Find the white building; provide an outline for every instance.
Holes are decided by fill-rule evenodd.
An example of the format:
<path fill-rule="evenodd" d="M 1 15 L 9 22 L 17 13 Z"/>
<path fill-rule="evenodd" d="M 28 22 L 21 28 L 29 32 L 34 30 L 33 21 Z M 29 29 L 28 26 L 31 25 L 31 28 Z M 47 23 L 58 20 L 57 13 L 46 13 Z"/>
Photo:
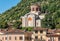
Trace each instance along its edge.
<path fill-rule="evenodd" d="M 22 27 L 41 27 L 41 21 L 45 16 L 45 14 L 42 14 L 40 11 L 40 6 L 38 4 L 35 4 L 31 5 L 31 11 L 20 18 L 22 18 Z"/>

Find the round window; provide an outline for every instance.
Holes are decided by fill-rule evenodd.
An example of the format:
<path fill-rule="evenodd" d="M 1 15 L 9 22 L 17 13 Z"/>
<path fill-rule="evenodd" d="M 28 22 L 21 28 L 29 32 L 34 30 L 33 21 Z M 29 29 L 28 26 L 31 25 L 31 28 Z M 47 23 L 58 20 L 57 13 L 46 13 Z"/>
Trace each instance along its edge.
<path fill-rule="evenodd" d="M 27 19 L 30 21 L 33 19 L 30 17 Z"/>

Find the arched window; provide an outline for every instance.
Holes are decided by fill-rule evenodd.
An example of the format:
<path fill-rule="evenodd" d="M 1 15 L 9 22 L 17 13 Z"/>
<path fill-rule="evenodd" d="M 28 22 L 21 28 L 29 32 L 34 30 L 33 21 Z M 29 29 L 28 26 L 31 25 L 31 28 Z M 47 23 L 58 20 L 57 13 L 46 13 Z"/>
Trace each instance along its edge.
<path fill-rule="evenodd" d="M 36 8 L 36 11 L 38 11 L 38 8 Z"/>
<path fill-rule="evenodd" d="M 19 40 L 23 40 L 23 36 L 22 38 L 20 35 Z"/>
<path fill-rule="evenodd" d="M 32 8 L 32 11 L 34 11 L 34 8 Z"/>
<path fill-rule="evenodd" d="M 17 37 L 15 37 L 15 40 L 17 40 Z"/>

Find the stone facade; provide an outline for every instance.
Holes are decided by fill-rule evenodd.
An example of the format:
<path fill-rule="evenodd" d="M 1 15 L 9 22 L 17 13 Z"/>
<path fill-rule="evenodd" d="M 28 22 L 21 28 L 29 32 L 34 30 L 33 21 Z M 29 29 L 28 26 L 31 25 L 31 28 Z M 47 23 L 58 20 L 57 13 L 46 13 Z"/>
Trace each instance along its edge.
<path fill-rule="evenodd" d="M 40 11 L 40 6 L 37 4 L 33 4 L 35 5 L 31 5 L 31 11 L 23 16 L 21 16 L 22 20 L 22 27 L 41 27 L 41 20 L 44 19 L 45 15 L 46 14 L 42 14 Z"/>
<path fill-rule="evenodd" d="M 8 30 L 10 29 L 6 30 L 7 29 L 0 30 L 0 41 L 60 41 L 60 29 L 56 29 L 58 30 L 54 29 L 53 30 L 51 29 L 43 28 L 37 27 L 35 28 L 33 28 L 33 30 L 29 32 L 30 31 L 27 31 L 16 29 L 11 30 L 13 29 Z"/>
<path fill-rule="evenodd" d="M 15 30 L 12 29 L 8 30 L 2 29 L 4 30 L 0 30 L 0 41 L 31 41 L 31 33 L 27 32 L 22 31 L 24 30 L 15 29 L 17 30 L 13 29 Z M 28 36 L 28 34 L 29 34 L 29 35 Z"/>
<path fill-rule="evenodd" d="M 46 38 L 47 30 L 48 29 L 42 28 L 34 28 L 32 36 L 32 41 L 46 41 L 47 37 Z"/>
<path fill-rule="evenodd" d="M 60 30 L 56 29 L 58 30 L 52 29 L 54 30 L 50 29 L 52 30 L 45 28 L 40 28 L 36 27 L 38 28 L 34 28 L 32 32 L 33 32 L 31 37 L 32 39 L 32 41 L 60 41 Z M 58 33 L 58 34 L 57 35 L 57 33 Z"/>

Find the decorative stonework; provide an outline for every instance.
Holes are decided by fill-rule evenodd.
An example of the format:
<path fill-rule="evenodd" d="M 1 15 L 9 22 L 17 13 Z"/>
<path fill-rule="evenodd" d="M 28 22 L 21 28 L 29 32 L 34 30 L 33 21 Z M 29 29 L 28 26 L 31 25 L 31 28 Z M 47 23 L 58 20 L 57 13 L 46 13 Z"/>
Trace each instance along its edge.
<path fill-rule="evenodd" d="M 44 19 L 45 16 L 45 14 L 43 14 L 40 12 L 40 6 L 36 4 L 30 6 L 31 7 L 31 11 L 20 18 L 22 18 L 22 27 L 41 27 L 41 20 Z M 41 14 L 42 14 L 42 15 Z"/>

